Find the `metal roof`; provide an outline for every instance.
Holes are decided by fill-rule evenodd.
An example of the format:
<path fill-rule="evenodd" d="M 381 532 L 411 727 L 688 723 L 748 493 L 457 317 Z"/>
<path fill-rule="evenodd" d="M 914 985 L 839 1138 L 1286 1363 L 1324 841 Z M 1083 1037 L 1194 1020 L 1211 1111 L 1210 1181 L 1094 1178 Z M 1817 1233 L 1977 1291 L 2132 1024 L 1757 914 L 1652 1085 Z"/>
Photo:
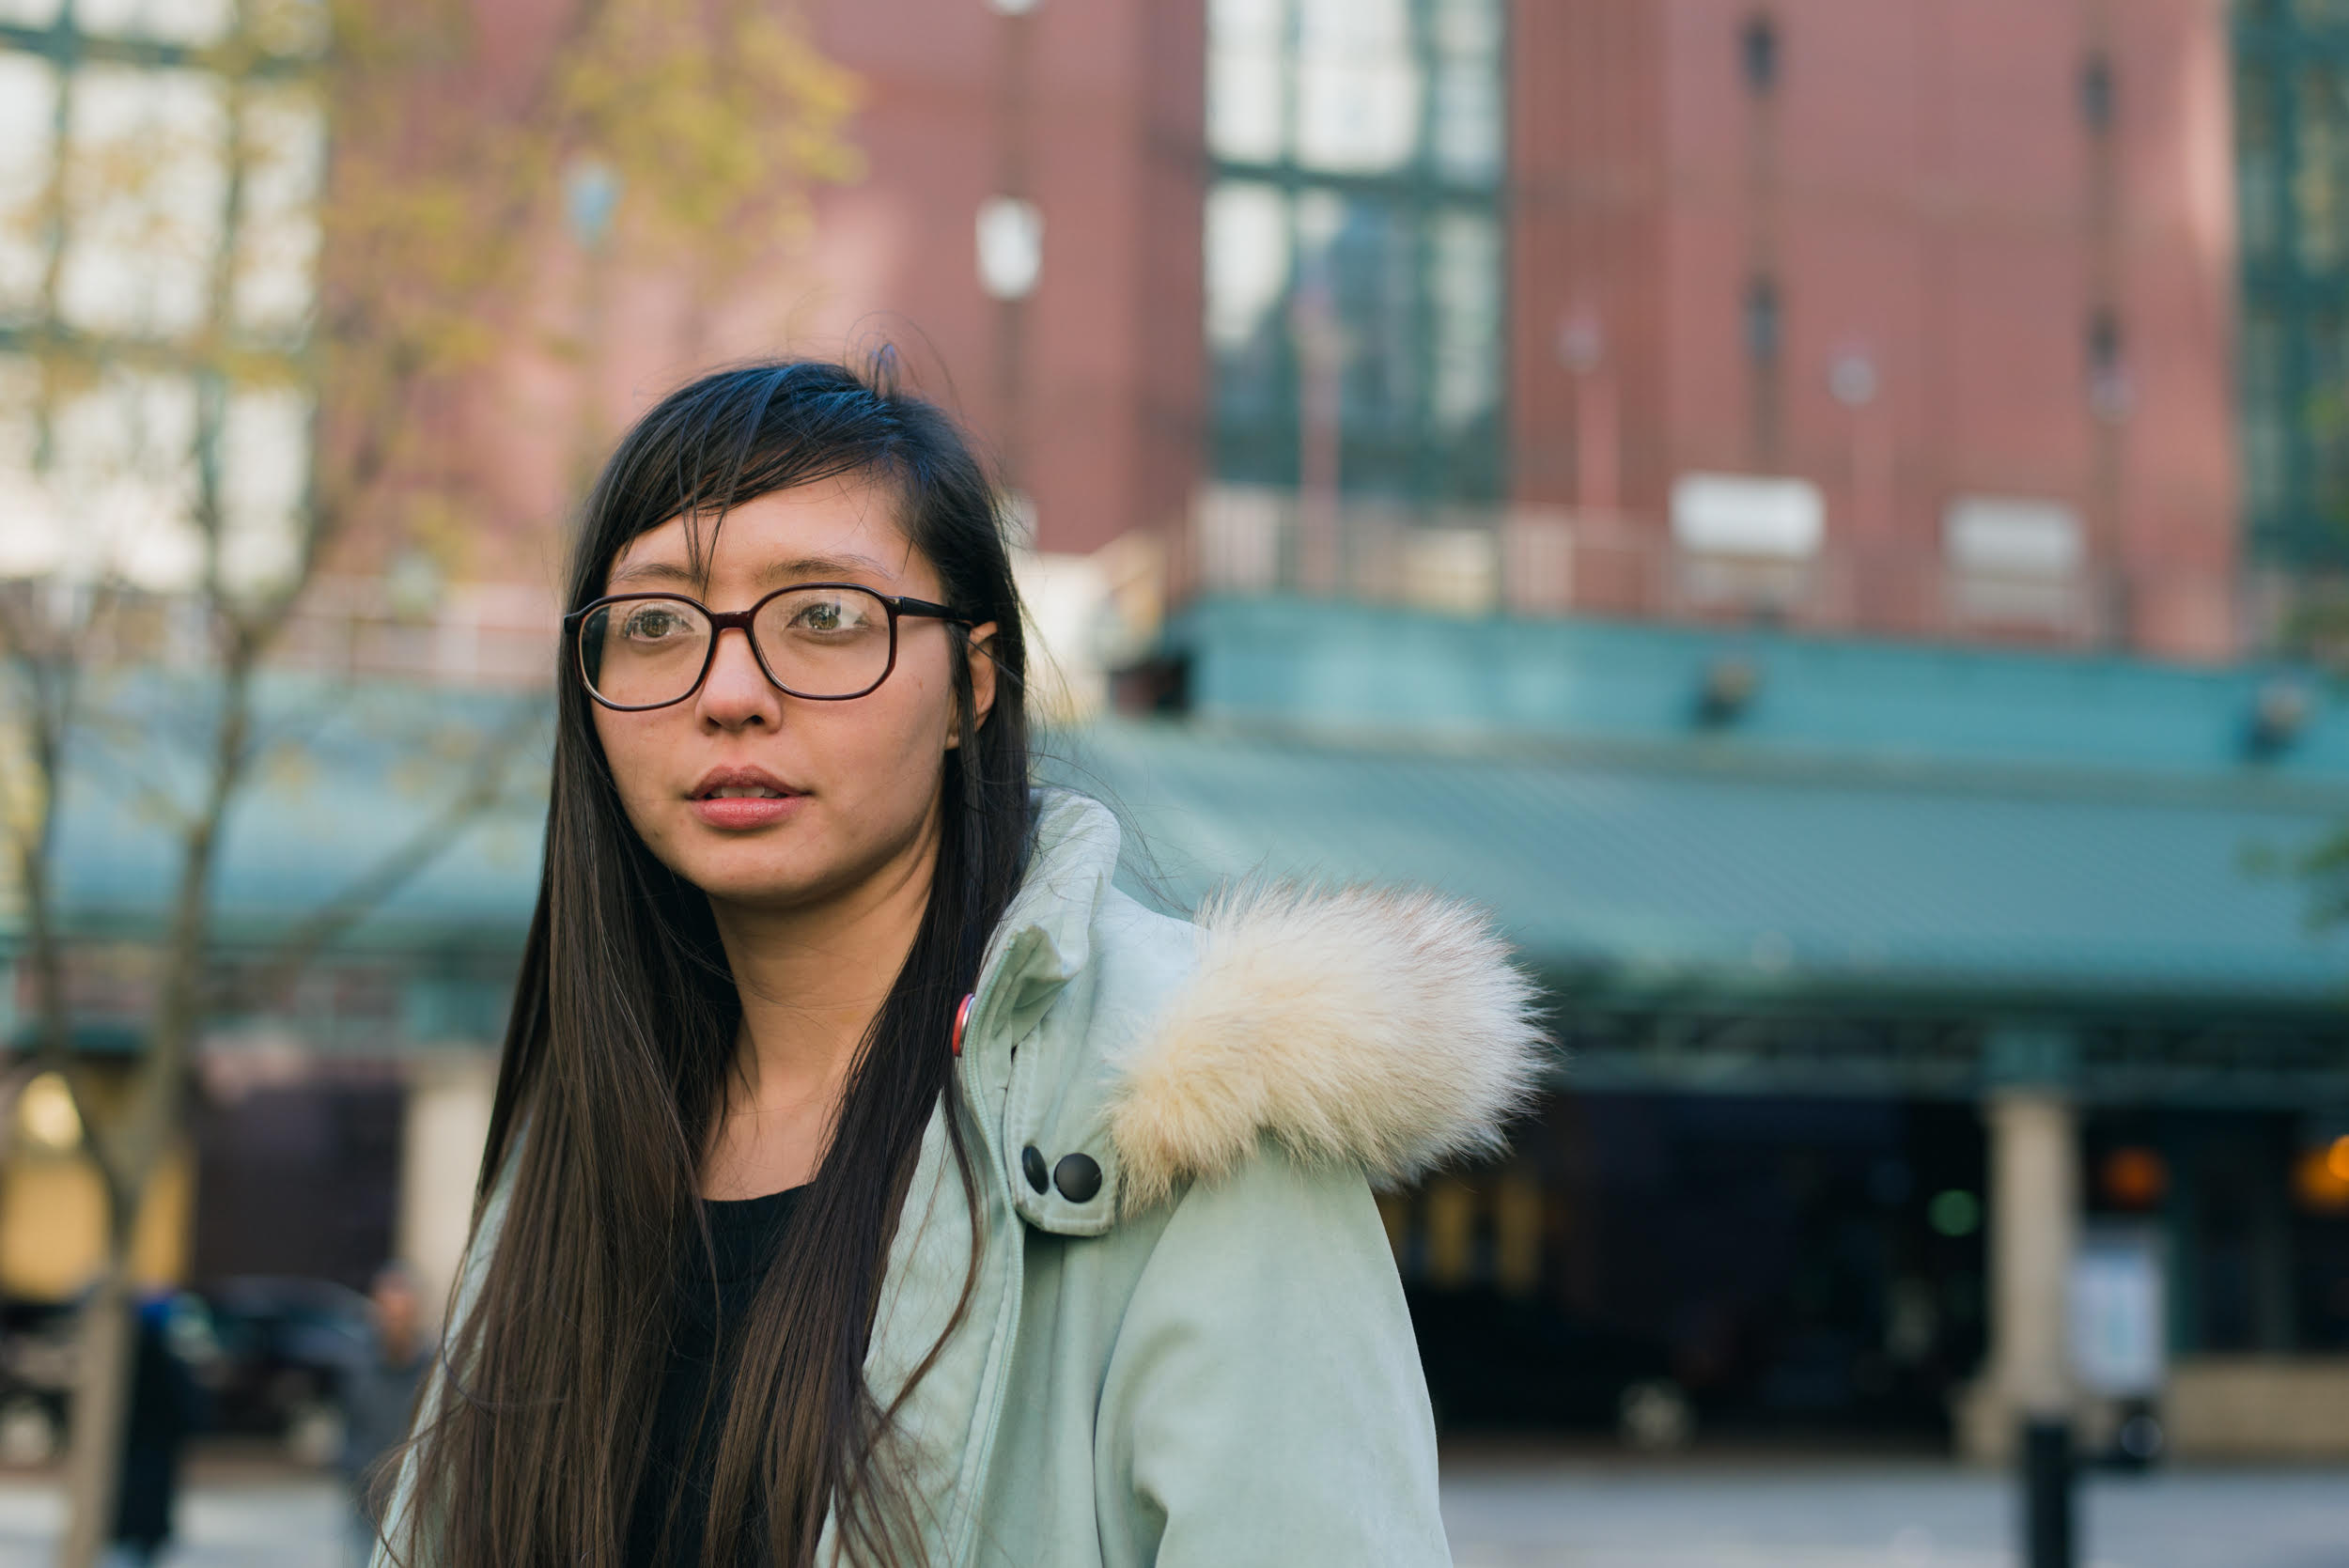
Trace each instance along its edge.
<path fill-rule="evenodd" d="M 1695 744 L 1615 746 L 1506 738 L 1413 742 L 1218 723 L 1110 721 L 1044 739 L 1048 774 L 1107 797 L 1139 831 L 1134 866 L 1170 903 L 1188 904 L 1219 879 L 1252 872 L 1441 886 L 1490 908 L 1531 957 L 1554 976 L 1652 994 L 1697 987 L 1750 996 L 1822 993 L 2326 1006 L 2349 995 L 2349 934 L 2309 927 L 2309 888 L 2281 866 L 2349 820 L 2349 793 L 2278 778 L 2127 777 L 1739 754 Z M 432 863 L 388 900 L 350 946 L 492 955 L 518 951 L 536 889 L 543 816 L 543 727 L 523 707 L 413 690 L 379 690 L 324 721 L 283 719 L 225 838 L 217 897 L 224 939 L 283 932 L 350 885 L 432 819 L 455 785 L 466 736 L 509 732 L 523 763 L 506 800 L 467 822 Z M 167 828 L 148 800 L 158 769 L 92 748 L 74 775 L 58 851 L 70 923 L 85 933 L 153 928 L 166 908 L 175 861 Z"/>
<path fill-rule="evenodd" d="M 280 938 L 330 905 L 439 823 L 448 828 L 439 851 L 381 903 L 346 947 L 519 950 L 536 893 L 543 829 L 548 704 L 544 694 L 492 694 L 384 682 L 347 683 L 273 676 L 263 683 L 254 771 L 224 823 L 214 895 L 216 929 L 225 942 Z M 167 911 L 181 854 L 173 815 L 197 796 L 195 763 L 210 727 L 201 706 L 216 697 L 206 683 L 147 678 L 105 695 L 109 722 L 76 737 L 56 847 L 61 908 L 70 930 L 86 936 L 152 933 Z M 505 789 L 493 802 L 451 823 L 447 811 L 489 754 L 502 759 Z"/>
<path fill-rule="evenodd" d="M 1061 739 L 1055 772 L 1109 797 L 1141 836 L 1137 878 L 1185 903 L 1220 878 L 1256 873 L 1434 884 L 1486 905 L 1543 969 L 1648 992 L 1700 987 L 1733 991 L 2308 1004 L 2349 999 L 2349 935 L 2310 929 L 2308 888 L 2280 865 L 2341 827 L 2349 800 L 2253 782 L 2223 786 L 1705 757 L 1689 751 L 1459 744 L 1448 750 L 1206 726 L 1117 722 Z"/>
<path fill-rule="evenodd" d="M 1800 636 L 1760 629 L 1604 621 L 1587 617 L 1468 617 L 1342 601 L 1268 597 L 1206 598 L 1187 609 L 1169 629 L 1169 648 L 1188 661 L 1188 706 L 1199 717 L 1263 725 L 1345 726 L 1422 740 L 1513 738 L 1701 749 L 1729 756 L 1877 763 L 1894 759 L 1952 768 L 2034 768 L 2101 775 L 2108 784 L 2169 778 L 2349 787 L 2349 706 L 2311 671 L 2278 666 L 2186 667 L 2108 655 Z M 1703 696 L 1709 677 L 1726 662 L 1736 665 L 1750 692 L 1732 717 L 1707 719 Z M 2256 742 L 2263 703 L 2278 700 L 2291 720 L 2271 746 Z"/>

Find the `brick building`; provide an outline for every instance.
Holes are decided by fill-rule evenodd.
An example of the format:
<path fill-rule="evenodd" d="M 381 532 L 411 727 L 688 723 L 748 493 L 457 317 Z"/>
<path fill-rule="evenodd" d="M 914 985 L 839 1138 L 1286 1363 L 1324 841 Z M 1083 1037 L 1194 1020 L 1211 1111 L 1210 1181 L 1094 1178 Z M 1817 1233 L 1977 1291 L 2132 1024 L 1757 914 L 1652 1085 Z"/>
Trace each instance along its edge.
<path fill-rule="evenodd" d="M 544 585 L 582 465 L 635 411 L 698 365 L 768 351 L 865 352 L 884 342 L 987 438 L 1046 552 L 1081 555 L 1136 534 L 1174 540 L 1175 589 L 1282 585 L 1444 607 L 1781 624 L 1825 632 L 2103 648 L 2191 660 L 2225 660 L 2243 644 L 2234 384 L 2236 269 L 2229 32 L 2219 0 L 1871 4 L 1871 0 L 1224 0 L 1181 5 L 826 0 L 807 12 L 822 49 L 863 80 L 860 179 L 819 194 L 812 241 L 712 299 L 663 270 L 549 236 L 551 307 L 593 344 L 585 398 L 577 370 L 521 348 L 471 394 L 480 530 L 497 541 L 447 565 L 456 578 Z M 544 43 L 556 6 L 500 13 L 517 59 Z"/>
<path fill-rule="evenodd" d="M 995 444 L 1049 551 L 1087 552 L 1122 535 L 1177 524 L 1202 585 L 1288 584 L 1477 608 L 1779 621 L 1826 631 L 2102 646 L 2207 661 L 2239 644 L 2229 37 L 2217 0 L 1885 6 L 1863 0 L 1596 0 L 1508 6 L 1504 0 L 1221 0 L 1209 6 L 824 6 L 816 22 L 827 50 L 867 80 L 864 180 L 824 197 L 815 251 L 766 304 L 779 329 L 650 354 L 615 340 L 630 397 L 697 359 L 780 345 L 820 348 L 894 338 Z"/>

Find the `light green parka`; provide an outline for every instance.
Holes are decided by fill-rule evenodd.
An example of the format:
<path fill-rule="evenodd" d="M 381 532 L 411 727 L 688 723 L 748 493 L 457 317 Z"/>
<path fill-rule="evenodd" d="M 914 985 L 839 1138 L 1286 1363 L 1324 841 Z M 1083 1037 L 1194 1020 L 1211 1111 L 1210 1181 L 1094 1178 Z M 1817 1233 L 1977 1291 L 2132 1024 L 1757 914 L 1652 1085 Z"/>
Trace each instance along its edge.
<path fill-rule="evenodd" d="M 1119 835 L 1109 812 L 1082 796 L 1042 796 L 1037 852 L 984 963 L 951 1096 L 928 1129 L 894 1240 L 866 1364 L 867 1382 L 885 1408 L 944 1333 L 946 1339 L 896 1417 L 927 1562 L 938 1568 L 1213 1568 L 1446 1564 L 1433 1426 L 1410 1324 L 1369 1182 L 1403 1180 L 1449 1157 L 1491 1146 L 1537 1070 L 1530 987 L 1479 916 L 1430 895 L 1264 888 L 1210 903 L 1196 925 L 1150 913 L 1112 886 Z M 959 1114 L 977 1175 L 980 1234 L 975 1283 L 962 1320 L 947 1331 L 972 1264 L 970 1212 L 946 1139 L 945 1115 Z M 505 1216 L 503 1183 L 485 1205 L 456 1308 L 470 1311 Z M 413 1506 L 412 1468 L 401 1470 L 393 1518 Z"/>

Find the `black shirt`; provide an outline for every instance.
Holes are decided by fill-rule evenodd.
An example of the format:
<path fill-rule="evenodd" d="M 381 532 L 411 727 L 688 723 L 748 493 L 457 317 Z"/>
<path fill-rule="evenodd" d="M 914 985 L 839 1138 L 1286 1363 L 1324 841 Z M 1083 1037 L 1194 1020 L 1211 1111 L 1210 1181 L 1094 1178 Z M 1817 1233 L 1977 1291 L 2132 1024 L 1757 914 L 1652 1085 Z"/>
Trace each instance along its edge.
<path fill-rule="evenodd" d="M 706 1202 L 717 1279 L 716 1312 L 698 1238 L 688 1236 L 673 1269 L 673 1335 L 657 1400 L 642 1479 L 630 1513 L 625 1561 L 631 1568 L 686 1568 L 700 1562 L 717 1443 L 727 1417 L 727 1381 L 711 1388 L 713 1369 L 731 1366 L 741 1341 L 744 1318 L 772 1265 L 784 1229 L 803 1188 L 796 1188 L 754 1199 Z M 663 1519 L 673 1496 L 677 1507 L 666 1554 L 659 1552 Z M 697 1442 L 691 1439 L 705 1392 L 711 1396 Z M 754 1542 L 748 1554 L 754 1561 L 765 1555 Z"/>

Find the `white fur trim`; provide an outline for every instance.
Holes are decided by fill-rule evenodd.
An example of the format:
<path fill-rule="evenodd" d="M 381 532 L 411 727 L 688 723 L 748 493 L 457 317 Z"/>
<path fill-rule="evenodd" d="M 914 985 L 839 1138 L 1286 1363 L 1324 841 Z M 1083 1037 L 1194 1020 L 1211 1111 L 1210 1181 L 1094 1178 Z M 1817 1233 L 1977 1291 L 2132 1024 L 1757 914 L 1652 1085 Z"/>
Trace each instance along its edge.
<path fill-rule="evenodd" d="M 1501 1147 L 1502 1124 L 1531 1096 L 1543 1057 L 1532 982 L 1510 962 L 1509 950 L 1479 911 L 1432 893 L 1348 889 L 1324 893 L 1288 885 L 1256 885 L 1220 895 L 1199 911 L 1205 932 L 1199 970 L 1164 1015 L 1119 1063 L 1123 1076 L 1109 1112 L 1128 1207 L 1148 1206 L 1183 1180 L 1212 1178 L 1235 1167 L 1268 1132 L 1306 1160 L 1358 1162 L 1381 1185 L 1404 1182 L 1443 1159 Z"/>

